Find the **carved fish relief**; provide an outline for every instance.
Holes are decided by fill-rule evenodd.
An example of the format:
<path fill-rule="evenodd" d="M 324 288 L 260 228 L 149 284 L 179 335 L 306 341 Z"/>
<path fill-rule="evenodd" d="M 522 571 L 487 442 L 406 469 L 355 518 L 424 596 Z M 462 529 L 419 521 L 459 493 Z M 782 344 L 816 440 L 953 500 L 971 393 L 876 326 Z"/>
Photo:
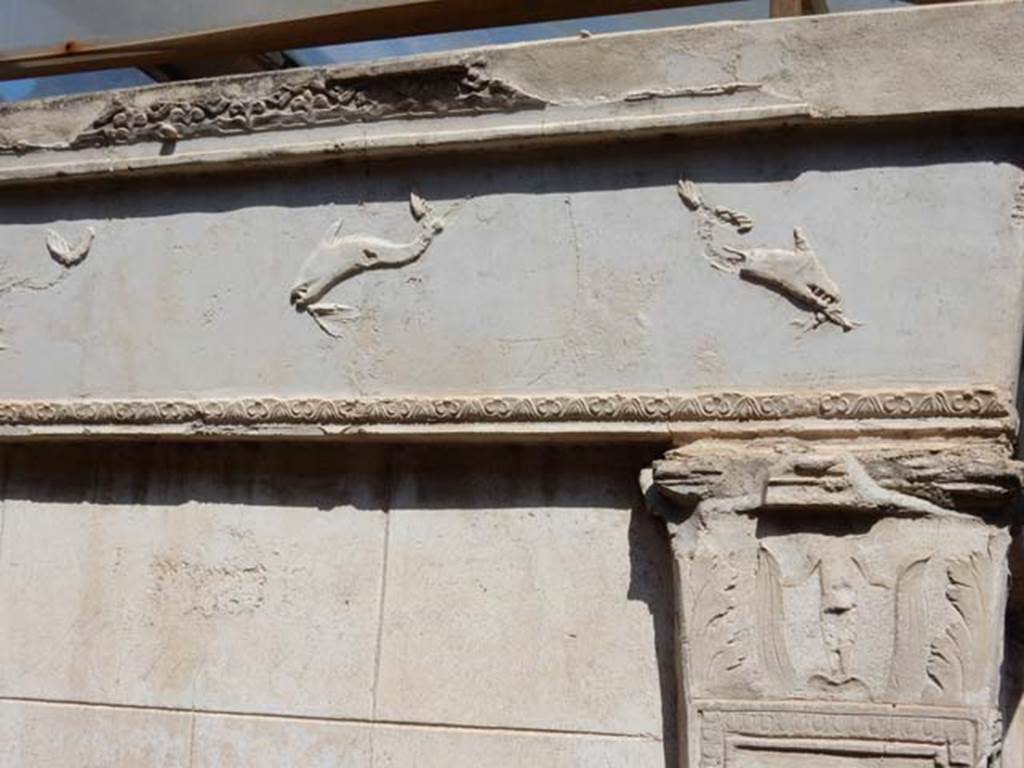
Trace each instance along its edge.
<path fill-rule="evenodd" d="M 336 338 L 341 338 L 347 329 L 348 324 L 362 316 L 358 308 L 342 304 L 320 302 L 309 306 L 306 311 L 326 334 Z"/>
<path fill-rule="evenodd" d="M 722 206 L 710 207 L 694 182 L 683 179 L 678 182 L 677 191 L 686 208 L 698 215 L 698 237 L 703 243 L 705 257 L 714 268 L 736 274 L 743 279 L 767 287 L 813 315 L 807 326 L 808 331 L 829 321 L 848 332 L 861 324 L 846 317 L 839 288 L 828 274 L 805 236 L 798 227 L 793 230 L 793 248 L 741 248 L 730 245 L 719 245 L 715 239 L 716 226 L 731 228 L 739 234 L 745 234 L 753 230 L 753 220 L 747 215 Z"/>
<path fill-rule="evenodd" d="M 343 222 L 339 221 L 330 227 L 313 251 L 302 265 L 290 292 L 290 302 L 297 311 L 308 313 L 327 334 L 337 336 L 343 332 L 345 323 L 359 316 L 359 310 L 348 305 L 319 303 L 337 285 L 363 272 L 375 269 L 399 268 L 415 262 L 425 254 L 437 236 L 444 231 L 447 216 L 451 215 L 459 204 L 454 205 L 444 217 L 435 215 L 428 202 L 413 192 L 410 197 L 410 210 L 421 231 L 409 242 L 397 242 L 369 234 L 343 234 Z"/>
<path fill-rule="evenodd" d="M 48 230 L 46 237 L 46 247 L 52 258 L 64 267 L 72 267 L 83 261 L 88 254 L 95 236 L 95 230 L 91 227 L 87 227 L 84 234 L 73 247 L 61 234 L 54 230 Z"/>
<path fill-rule="evenodd" d="M 843 313 L 839 289 L 827 273 L 800 228 L 793 228 L 794 246 L 792 250 L 759 248 L 743 249 L 722 245 L 723 250 L 738 257 L 736 264 L 740 277 L 772 289 L 811 311 L 814 316 L 812 328 L 829 321 L 847 331 L 852 330 L 860 324 L 850 320 Z"/>

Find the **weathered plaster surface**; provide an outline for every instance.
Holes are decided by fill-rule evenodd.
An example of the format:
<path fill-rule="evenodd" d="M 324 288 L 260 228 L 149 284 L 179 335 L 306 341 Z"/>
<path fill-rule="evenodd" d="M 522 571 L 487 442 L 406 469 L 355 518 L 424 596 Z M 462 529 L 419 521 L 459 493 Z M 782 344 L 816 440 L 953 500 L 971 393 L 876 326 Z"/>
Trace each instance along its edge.
<path fill-rule="evenodd" d="M 544 453 L 514 452 L 506 462 L 466 473 L 457 468 L 459 453 L 410 466 L 392 487 L 387 578 L 388 594 L 383 611 L 382 660 L 376 713 L 386 720 L 456 722 L 483 725 L 500 722 L 541 729 L 660 735 L 662 720 L 660 673 L 650 654 L 656 639 L 650 632 L 652 601 L 669 589 L 667 568 L 643 543 L 658 541 L 658 529 L 634 509 L 615 478 L 620 472 L 609 464 L 592 465 L 585 453 L 571 483 L 551 483 L 552 473 L 544 470 Z M 477 648 L 508 647 L 501 665 Z M 610 594 L 630 598 L 613 613 L 608 610 Z M 537 677 L 536 685 L 522 680 L 526 668 Z M 508 635 L 509 615 L 519 624 L 513 636 Z"/>
<path fill-rule="evenodd" d="M 51 766 L 73 765 L 100 765 L 112 768 L 135 768 L 139 766 L 188 766 L 191 724 L 189 715 L 137 709 L 114 710 L 104 707 L 93 708 L 61 703 L 43 704 L 2 701 L 0 705 L 0 757 L 5 765 L 22 767 Z"/>
<path fill-rule="evenodd" d="M 1016 41 L 1014 27 L 1024 19 L 1024 12 L 1017 2 L 974 2 L 947 8 L 833 15 L 783 21 L 728 22 L 680 28 L 665 34 L 658 32 L 628 33 L 496 49 L 494 73 L 537 97 L 556 102 L 622 99 L 629 94 L 657 89 L 665 91 L 727 82 L 756 83 L 768 92 L 810 105 L 816 115 L 827 118 L 875 116 L 968 110 L 1020 105 L 1024 93 L 1020 83 L 1010 84 L 1011 71 L 1024 65 L 1024 55 Z M 968 52 L 941 78 L 934 76 L 935 52 Z"/>

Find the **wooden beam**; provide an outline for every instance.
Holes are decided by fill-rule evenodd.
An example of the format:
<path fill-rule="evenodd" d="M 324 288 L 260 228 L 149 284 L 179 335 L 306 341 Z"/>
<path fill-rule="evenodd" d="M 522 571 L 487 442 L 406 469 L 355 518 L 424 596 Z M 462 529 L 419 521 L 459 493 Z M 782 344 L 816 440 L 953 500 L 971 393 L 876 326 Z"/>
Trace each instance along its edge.
<path fill-rule="evenodd" d="M 0 52 L 0 81 L 117 67 L 141 67 L 193 59 L 256 54 L 295 48 L 355 42 L 501 26 L 721 3 L 729 0 L 338 0 L 339 10 L 329 14 L 218 29 L 152 39 L 105 43 L 71 40 L 50 48 Z M 773 18 L 827 12 L 826 0 L 770 0 L 770 13 Z M 908 0 L 920 4 L 959 2 L 963 0 Z"/>
<path fill-rule="evenodd" d="M 802 15 L 802 0 L 770 0 L 770 5 L 769 14 L 771 18 L 779 18 L 797 16 Z"/>
<path fill-rule="evenodd" d="M 827 0 L 770 0 L 770 18 L 780 18 L 807 15 L 828 13 Z"/>
<path fill-rule="evenodd" d="M 24 78 L 115 67 L 144 66 L 201 57 L 258 53 L 304 47 L 345 43 L 582 17 L 682 7 L 722 2 L 727 0 L 339 0 L 341 10 L 329 14 L 255 24 L 145 40 L 105 43 L 69 40 L 56 47 L 0 53 L 0 80 Z"/>

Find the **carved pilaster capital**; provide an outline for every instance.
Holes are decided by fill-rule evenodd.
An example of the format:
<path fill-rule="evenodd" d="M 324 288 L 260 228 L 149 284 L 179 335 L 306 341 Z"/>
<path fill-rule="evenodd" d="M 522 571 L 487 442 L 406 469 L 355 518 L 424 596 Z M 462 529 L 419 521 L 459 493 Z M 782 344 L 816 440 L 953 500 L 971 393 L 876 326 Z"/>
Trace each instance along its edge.
<path fill-rule="evenodd" d="M 1007 578 L 1007 520 L 994 511 L 1008 504 L 1021 485 L 1022 471 L 1006 444 L 963 441 L 920 442 L 760 440 L 746 443 L 708 439 L 669 452 L 646 476 L 652 509 L 663 515 L 670 531 L 675 570 L 678 676 L 688 765 L 709 768 L 748 764 L 790 766 L 797 754 L 807 761 L 822 753 L 849 755 L 850 766 L 875 765 L 883 755 L 903 755 L 910 764 L 983 768 L 998 754 L 1000 733 L 997 705 Z"/>
<path fill-rule="evenodd" d="M 653 483 L 661 495 L 688 513 L 701 506 L 708 511 L 752 512 L 777 510 L 862 512 L 867 514 L 920 515 L 981 514 L 1008 506 L 1022 486 L 1024 464 L 1011 458 L 1008 445 L 988 442 L 916 442 L 910 444 L 780 440 L 765 440 L 740 443 L 733 441 L 702 441 L 674 450 L 653 465 Z"/>

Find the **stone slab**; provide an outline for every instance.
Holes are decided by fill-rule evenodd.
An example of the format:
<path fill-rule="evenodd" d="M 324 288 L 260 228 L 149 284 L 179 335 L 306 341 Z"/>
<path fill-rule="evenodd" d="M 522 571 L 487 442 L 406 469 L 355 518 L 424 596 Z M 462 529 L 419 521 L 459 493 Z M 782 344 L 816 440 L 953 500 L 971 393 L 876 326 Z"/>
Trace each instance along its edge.
<path fill-rule="evenodd" d="M 478 450 L 451 454 L 444 464 L 418 452 L 405 461 L 392 496 L 377 713 L 381 720 L 497 727 L 567 730 L 660 738 L 671 717 L 670 573 L 665 540 L 634 505 L 638 502 L 633 470 L 637 457 L 624 454 L 620 464 L 579 453 Z"/>
<path fill-rule="evenodd" d="M 276 768 L 280 766 L 300 766 L 304 768 L 368 768 L 376 765 L 372 746 L 374 727 L 368 724 L 276 718 L 202 715 L 196 717 L 193 739 L 193 759 L 190 768 Z"/>
<path fill-rule="evenodd" d="M 419 768 L 475 768 L 481 765 L 499 765 L 505 768 L 594 768 L 611 765 L 621 768 L 661 768 L 666 764 L 661 743 L 657 740 L 582 734 L 475 730 L 249 716 L 231 716 L 112 707 L 0 701 L 0 758 L 6 768 L 60 768 L 92 766 L 107 768 L 164 768 L 189 765 L 193 768 L 277 768 L 295 765 L 304 768 L 378 768 L 415 766 Z"/>
<path fill-rule="evenodd" d="M 0 604 L 0 695 L 142 706 L 358 717 L 370 716 L 384 529 L 381 464 L 372 456 L 323 459 L 304 447 L 271 456 L 257 447 L 200 447 L 188 452 L 125 447 L 92 453 L 81 447 L 5 456 Z"/>
<path fill-rule="evenodd" d="M 667 764 L 661 741 L 651 739 L 598 737 L 584 734 L 556 735 L 525 733 L 474 731 L 460 731 L 444 729 L 380 728 L 375 735 L 375 765 L 379 768 L 402 768 L 415 765 L 419 768 L 476 768 L 487 764 L 507 768 L 602 768 L 609 765 L 618 768 L 661 768 Z"/>
<path fill-rule="evenodd" d="M 0 705 L 0 763 L 9 768 L 81 768 L 94 766 L 106 768 L 151 768 L 189 765 L 190 715 L 180 713 L 88 707 L 60 704 L 38 704 L 2 701 Z"/>

